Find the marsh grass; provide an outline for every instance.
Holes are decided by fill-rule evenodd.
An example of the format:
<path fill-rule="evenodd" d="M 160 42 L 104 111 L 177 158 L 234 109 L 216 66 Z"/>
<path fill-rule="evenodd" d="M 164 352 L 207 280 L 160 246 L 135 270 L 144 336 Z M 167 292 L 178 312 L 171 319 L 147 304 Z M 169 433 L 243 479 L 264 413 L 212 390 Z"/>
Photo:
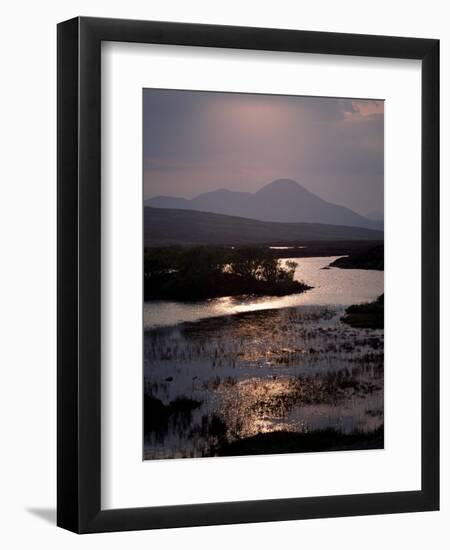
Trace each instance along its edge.
<path fill-rule="evenodd" d="M 278 452 L 273 445 L 278 441 L 282 448 L 293 445 L 294 436 L 288 436 L 290 443 L 283 443 L 279 434 L 272 439 L 265 433 L 284 432 L 300 434 L 322 431 L 321 441 L 330 434 L 330 446 L 336 439 L 335 432 L 345 435 L 354 433 L 354 439 L 341 440 L 341 445 L 364 445 L 364 433 L 370 441 L 370 434 L 383 425 L 383 332 L 370 329 L 356 329 L 340 322 L 344 308 L 316 307 L 298 308 L 250 312 L 149 330 L 144 335 L 145 385 L 144 427 L 145 431 L 145 458 L 165 458 L 187 456 L 213 456 L 217 449 L 260 435 L 259 444 L 268 443 L 268 452 Z"/>
<path fill-rule="evenodd" d="M 151 395 L 144 395 L 144 409 L 143 413 L 144 421 L 144 429 L 145 433 L 150 432 L 154 432 L 162 435 L 167 431 L 170 420 L 175 417 L 184 422 L 190 420 L 192 411 L 200 407 L 201 402 L 185 396 L 180 396 L 175 399 L 166 405 L 159 399 Z"/>

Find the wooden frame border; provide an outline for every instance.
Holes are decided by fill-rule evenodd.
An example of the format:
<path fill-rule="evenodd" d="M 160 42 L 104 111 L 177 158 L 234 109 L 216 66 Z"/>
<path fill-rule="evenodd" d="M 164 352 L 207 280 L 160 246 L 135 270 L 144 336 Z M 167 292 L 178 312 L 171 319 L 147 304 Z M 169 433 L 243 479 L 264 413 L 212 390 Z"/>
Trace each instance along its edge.
<path fill-rule="evenodd" d="M 89 18 L 80 17 L 58 24 L 58 385 L 58 486 L 57 525 L 78 533 L 192 526 L 435 510 L 439 508 L 439 40 L 193 24 Z M 108 510 L 101 510 L 101 426 L 100 403 L 101 388 L 100 243 L 100 156 L 101 69 L 100 54 L 102 41 L 133 42 L 394 58 L 417 59 L 422 61 L 422 444 L 422 489 L 418 491 L 314 497 Z"/>

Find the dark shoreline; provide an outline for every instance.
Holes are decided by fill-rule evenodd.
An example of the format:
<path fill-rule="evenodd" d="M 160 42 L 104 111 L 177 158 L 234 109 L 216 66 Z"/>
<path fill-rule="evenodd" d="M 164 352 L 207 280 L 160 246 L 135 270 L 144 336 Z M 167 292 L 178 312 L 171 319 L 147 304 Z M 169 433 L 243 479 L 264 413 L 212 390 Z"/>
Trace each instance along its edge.
<path fill-rule="evenodd" d="M 298 240 L 300 241 L 280 241 L 260 242 L 251 246 L 259 248 L 271 249 L 273 255 L 278 258 L 288 258 L 293 257 L 300 258 L 338 256 L 347 256 L 356 253 L 364 252 L 370 249 L 384 244 L 384 240 L 340 240 L 318 241 Z M 187 249 L 193 249 L 201 245 L 168 245 L 167 248 L 178 246 Z M 149 250 L 162 247 L 159 245 L 145 246 Z M 231 248 L 231 245 L 222 245 L 218 248 Z M 214 245 L 203 245 L 204 249 Z M 272 247 L 286 247 L 279 249 Z"/>
<path fill-rule="evenodd" d="M 272 252 L 279 258 L 288 258 L 292 257 L 301 258 L 320 257 L 343 256 L 349 256 L 355 254 L 364 254 L 372 248 L 379 246 L 383 246 L 384 240 L 352 240 L 350 241 L 309 241 L 287 242 L 276 244 L 263 243 L 259 246 L 273 247 L 274 246 L 286 246 L 286 249 L 272 249 Z"/>
<path fill-rule="evenodd" d="M 343 323 L 345 323 L 354 328 L 365 329 L 384 329 L 384 294 L 381 294 L 376 300 L 372 302 L 354 305 L 348 307 L 345 314 L 341 319 Z"/>
<path fill-rule="evenodd" d="M 321 430 L 316 430 L 306 433 L 283 431 L 277 431 L 259 434 L 248 438 L 239 439 L 230 443 L 225 443 L 214 450 L 217 456 L 237 456 L 271 454 L 342 451 L 357 450 L 384 449 L 384 426 L 370 432 L 354 431 L 346 434 L 332 428 Z"/>
<path fill-rule="evenodd" d="M 176 295 L 155 295 L 150 298 L 145 299 L 143 303 L 150 303 L 160 301 L 174 301 L 182 303 L 191 304 L 217 298 L 238 297 L 245 296 L 257 298 L 266 297 L 279 297 L 300 294 L 314 288 L 299 281 L 292 281 L 286 284 L 273 284 L 262 282 L 257 282 L 249 284 L 241 283 L 233 285 L 234 281 L 229 285 L 228 292 L 215 292 L 213 288 L 202 293 L 196 293 L 184 298 Z"/>
<path fill-rule="evenodd" d="M 367 249 L 359 250 L 354 251 L 347 256 L 339 258 L 334 261 L 330 264 L 330 267 L 335 267 L 343 269 L 360 269 L 382 271 L 384 270 L 384 245 L 380 245 L 374 246 Z"/>

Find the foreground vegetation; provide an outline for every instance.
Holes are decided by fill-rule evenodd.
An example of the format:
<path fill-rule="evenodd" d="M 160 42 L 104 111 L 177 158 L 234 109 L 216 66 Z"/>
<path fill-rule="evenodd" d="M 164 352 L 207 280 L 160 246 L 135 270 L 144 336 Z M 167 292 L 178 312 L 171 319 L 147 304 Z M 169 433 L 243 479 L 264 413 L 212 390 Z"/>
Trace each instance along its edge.
<path fill-rule="evenodd" d="M 346 309 L 346 313 L 342 318 L 343 322 L 355 328 L 384 329 L 384 294 L 377 298 L 374 302 L 350 306 Z"/>
<path fill-rule="evenodd" d="M 144 432 L 166 433 L 170 419 L 176 419 L 180 418 L 188 421 L 190 420 L 192 411 L 200 407 L 201 401 L 195 400 L 184 396 L 180 396 L 173 400 L 168 405 L 164 405 L 162 401 L 150 395 L 144 395 L 144 408 L 143 410 Z"/>
<path fill-rule="evenodd" d="M 309 285 L 293 280 L 297 263 L 288 261 L 283 266 L 272 250 L 254 247 L 231 248 L 209 247 L 184 248 L 180 247 L 145 248 L 144 255 L 144 300 L 159 299 L 198 300 L 224 296 L 233 296 L 245 294 L 278 296 L 303 292 L 309 289 Z"/>
<path fill-rule="evenodd" d="M 383 380 L 383 332 L 361 330 L 339 322 L 344 308 L 305 306 L 303 307 L 253 311 L 148 329 L 144 335 L 144 458 L 152 459 L 215 456 L 224 454 L 242 454 L 378 448 L 383 446 L 380 428 L 384 421 Z"/>
<path fill-rule="evenodd" d="M 252 437 L 237 440 L 230 443 L 226 443 L 216 449 L 216 455 L 221 456 L 236 456 L 261 454 L 310 452 L 372 449 L 384 448 L 384 427 L 380 427 L 370 432 L 354 431 L 347 434 L 332 428 L 302 433 L 286 431 L 278 431 L 258 434 Z"/>

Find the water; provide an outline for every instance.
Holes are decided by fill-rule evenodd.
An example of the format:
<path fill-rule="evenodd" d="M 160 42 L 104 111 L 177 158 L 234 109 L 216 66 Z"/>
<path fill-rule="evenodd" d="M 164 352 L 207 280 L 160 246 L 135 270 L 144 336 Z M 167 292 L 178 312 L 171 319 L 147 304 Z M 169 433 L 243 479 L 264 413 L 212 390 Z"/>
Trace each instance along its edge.
<path fill-rule="evenodd" d="M 288 258 L 280 261 L 294 261 L 298 264 L 295 273 L 295 279 L 306 283 L 314 288 L 306 292 L 280 297 L 226 297 L 191 303 L 167 301 L 144 302 L 144 328 L 147 329 L 158 326 L 170 326 L 178 323 L 245 312 L 308 305 L 322 305 L 339 306 L 355 304 L 371 301 L 383 293 L 384 272 L 380 271 L 331 268 L 323 269 L 340 256 L 332 257 Z"/>
<path fill-rule="evenodd" d="M 223 422 L 226 439 L 231 441 L 280 430 L 302 433 L 333 427 L 343 433 L 355 431 L 369 432 L 383 425 L 383 331 L 353 329 L 339 322 L 344 309 L 319 306 L 254 311 L 154 329 L 146 332 L 144 342 L 144 357 L 145 391 L 167 405 L 182 397 L 197 401 L 200 405 L 192 411 L 182 411 L 171 417 L 169 422 L 155 433 L 145 434 L 144 459 L 211 456 L 213 447 L 220 443 L 221 434 L 211 427 Z"/>
<path fill-rule="evenodd" d="M 373 300 L 383 292 L 383 272 L 361 270 L 325 269 L 336 257 L 323 258 L 292 258 L 298 265 L 294 276 L 315 288 L 304 293 L 281 297 L 222 298 L 195 303 L 157 302 L 146 303 L 144 307 L 144 393 L 153 399 L 151 425 L 144 436 L 144 459 L 214 456 L 225 445 L 262 434 L 283 433 L 307 434 L 330 428 L 342 434 L 370 434 L 384 425 L 383 330 L 355 329 L 341 322 L 345 306 Z"/>

